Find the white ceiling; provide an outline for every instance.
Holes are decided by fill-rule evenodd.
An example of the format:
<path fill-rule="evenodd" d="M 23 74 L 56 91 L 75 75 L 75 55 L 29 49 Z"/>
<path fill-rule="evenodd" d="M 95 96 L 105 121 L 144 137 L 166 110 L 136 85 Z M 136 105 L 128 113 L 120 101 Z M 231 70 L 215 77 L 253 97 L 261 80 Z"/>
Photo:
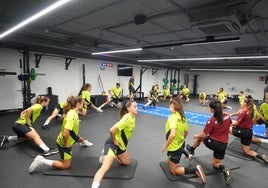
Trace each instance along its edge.
<path fill-rule="evenodd" d="M 223 56 L 268 55 L 268 0 L 262 0 L 73 0 L 67 4 L 6 37 L 0 40 L 0 45 L 11 47 L 27 47 L 32 51 L 80 57 L 103 59 L 107 60 L 138 64 L 137 60 L 143 59 L 162 58 L 210 57 Z M 2 0 L 0 8 L 0 34 L 6 30 L 56 1 L 52 0 Z M 266 60 L 226 60 L 222 61 L 202 61 L 142 63 L 147 66 L 171 67 L 180 69 L 199 68 L 225 68 L 268 69 Z M 205 40 L 207 36 L 213 36 L 217 39 L 223 38 L 240 37 L 238 42 L 182 47 L 180 43 Z M 91 56 L 91 52 L 140 47 L 152 46 L 141 52 L 114 54 L 108 57 L 96 56 Z M 146 19 L 145 23 L 141 24 L 134 23 L 136 15 L 144 15 Z M 216 30 L 221 25 L 231 29 L 227 33 L 222 29 Z M 206 34 L 200 32 L 201 27 L 205 27 L 210 32 Z M 160 44 L 171 44 L 166 47 L 153 48 Z M 213 29 L 209 29 L 210 24 L 218 26 Z"/>

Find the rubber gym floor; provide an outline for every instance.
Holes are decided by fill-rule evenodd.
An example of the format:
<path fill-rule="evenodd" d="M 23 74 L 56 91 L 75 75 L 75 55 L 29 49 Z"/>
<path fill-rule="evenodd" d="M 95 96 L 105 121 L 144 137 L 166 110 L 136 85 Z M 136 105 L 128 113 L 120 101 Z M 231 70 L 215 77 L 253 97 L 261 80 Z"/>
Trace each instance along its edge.
<path fill-rule="evenodd" d="M 228 155 L 240 168 L 232 171 L 233 183 L 228 186 L 226 185 L 222 174 L 207 175 L 207 182 L 204 186 L 198 177 L 180 181 L 170 181 L 164 173 L 159 164 L 162 161 L 166 160 L 166 153 L 161 153 L 161 148 L 165 140 L 165 123 L 167 119 L 140 113 L 136 116 L 136 129 L 134 133 L 133 138 L 129 141 L 128 148 L 131 157 L 138 160 L 138 164 L 133 178 L 129 180 L 105 179 L 101 182 L 101 187 L 106 188 L 110 187 L 117 188 L 126 188 L 149 187 L 160 188 L 167 187 L 171 188 L 180 187 L 188 188 L 197 187 L 218 188 L 223 187 L 231 187 L 236 188 L 240 187 L 249 188 L 255 187 L 264 188 L 268 186 L 267 178 L 268 172 L 268 167 L 261 162 L 253 160 L 249 161 L 234 157 Z M 39 172 L 32 174 L 28 174 L 28 168 L 33 159 L 28 156 L 18 147 L 16 143 L 8 143 L 0 151 L 0 166 L 1 170 L 0 183 L 1 187 L 40 188 L 78 187 L 83 188 L 91 188 L 92 178 L 52 176 L 46 176 Z M 81 148 L 77 143 L 73 149 L 73 158 L 80 155 L 98 157 L 103 147 L 104 142 L 109 135 L 108 133 L 109 129 L 119 118 L 119 110 L 106 107 L 103 113 L 94 112 L 90 109 L 86 117 L 81 117 L 80 130 L 80 135 L 94 143 L 93 147 Z M 41 134 L 56 138 L 61 125 L 61 121 L 55 120 L 50 123 L 52 129 L 48 130 L 42 130 L 41 125 L 50 114 L 50 111 L 44 111 L 34 125 L 37 131 Z M 0 133 L 7 135 L 14 135 L 11 127 L 19 115 L 19 111 L 10 113 L 0 114 Z M 197 98 L 192 98 L 189 103 L 184 103 L 184 109 L 188 111 L 210 114 L 207 106 L 199 106 Z M 189 134 L 185 142 L 191 144 L 193 141 L 193 135 L 203 130 L 202 126 L 189 124 Z M 212 155 L 212 152 L 202 144 L 196 151 L 196 155 Z M 229 105 L 234 108 L 225 110 L 230 113 L 238 111 L 238 102 L 233 101 L 229 101 Z M 168 107 L 168 102 L 158 104 Z M 235 138 L 230 135 L 230 142 Z M 58 153 L 54 157 L 59 158 Z M 144 103 L 147 101 L 138 101 Z"/>

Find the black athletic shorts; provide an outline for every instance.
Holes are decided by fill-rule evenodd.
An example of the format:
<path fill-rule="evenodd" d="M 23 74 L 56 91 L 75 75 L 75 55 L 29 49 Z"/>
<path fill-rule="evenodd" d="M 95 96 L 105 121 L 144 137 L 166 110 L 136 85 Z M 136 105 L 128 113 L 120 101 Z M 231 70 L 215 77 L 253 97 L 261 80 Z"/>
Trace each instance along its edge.
<path fill-rule="evenodd" d="M 250 145 L 253 134 L 253 133 L 252 129 L 245 128 L 233 127 L 232 132 L 234 136 L 241 138 L 241 144 L 248 146 Z"/>
<path fill-rule="evenodd" d="M 72 147 L 69 148 L 65 147 L 61 147 L 58 143 L 57 145 L 61 159 L 64 160 L 71 159 L 72 157 Z"/>
<path fill-rule="evenodd" d="M 173 151 L 169 151 L 168 150 L 167 155 L 170 161 L 172 161 L 174 163 L 178 164 L 180 162 L 181 156 L 182 156 L 185 145 L 185 143 L 183 143 L 183 145 L 177 150 Z"/>
<path fill-rule="evenodd" d="M 130 96 L 131 94 L 135 94 L 136 93 L 135 88 L 131 87 L 130 86 L 129 91 Z"/>
<path fill-rule="evenodd" d="M 111 138 L 108 138 L 105 143 L 104 146 L 104 155 L 106 155 L 110 152 L 108 151 L 112 151 L 115 156 L 118 155 L 119 155 L 125 152 L 127 150 L 122 150 L 117 146 L 114 144 Z"/>
<path fill-rule="evenodd" d="M 15 123 L 12 128 L 15 133 L 17 134 L 18 138 L 25 138 L 25 135 L 29 132 L 35 129 L 31 128 L 27 125 Z"/>
<path fill-rule="evenodd" d="M 116 104 L 120 103 L 119 102 L 119 98 L 111 98 L 111 101 L 115 103 Z"/>
<path fill-rule="evenodd" d="M 227 143 L 224 143 L 214 140 L 208 136 L 204 139 L 204 142 L 205 146 L 212 150 L 213 150 L 213 154 L 214 158 L 219 159 L 224 159 L 225 152 L 227 145 Z"/>

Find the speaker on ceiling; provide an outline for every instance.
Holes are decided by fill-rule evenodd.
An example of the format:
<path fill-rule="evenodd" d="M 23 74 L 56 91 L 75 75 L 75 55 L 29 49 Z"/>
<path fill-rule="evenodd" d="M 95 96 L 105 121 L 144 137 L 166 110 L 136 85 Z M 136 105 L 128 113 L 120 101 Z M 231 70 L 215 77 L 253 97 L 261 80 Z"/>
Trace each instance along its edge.
<path fill-rule="evenodd" d="M 136 25 L 144 24 L 147 20 L 146 16 L 144 15 L 139 15 L 135 16 L 134 20 Z"/>

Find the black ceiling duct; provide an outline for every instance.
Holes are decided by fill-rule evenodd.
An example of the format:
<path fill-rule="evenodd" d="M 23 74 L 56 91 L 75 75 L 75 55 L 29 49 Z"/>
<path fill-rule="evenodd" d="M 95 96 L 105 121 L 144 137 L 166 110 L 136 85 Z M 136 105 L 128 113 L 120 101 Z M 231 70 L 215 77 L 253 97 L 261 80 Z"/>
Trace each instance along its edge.
<path fill-rule="evenodd" d="M 146 16 L 144 15 L 139 15 L 135 16 L 134 20 L 136 25 L 144 24 L 147 20 Z"/>

